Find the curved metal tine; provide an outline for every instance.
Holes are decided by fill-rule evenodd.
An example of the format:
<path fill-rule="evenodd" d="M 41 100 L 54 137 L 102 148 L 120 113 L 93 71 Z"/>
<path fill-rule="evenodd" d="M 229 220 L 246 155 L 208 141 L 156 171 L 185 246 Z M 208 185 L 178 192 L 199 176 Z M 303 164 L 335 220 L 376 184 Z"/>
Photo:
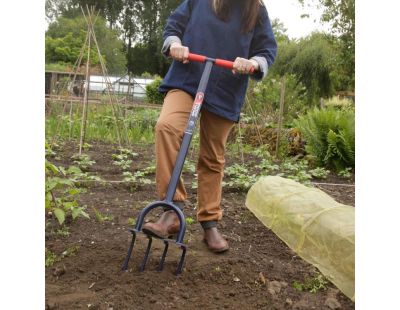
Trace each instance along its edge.
<path fill-rule="evenodd" d="M 122 268 L 122 271 L 126 271 L 128 268 L 129 261 L 131 257 L 132 251 L 135 243 L 136 235 L 133 231 L 132 234 L 132 238 L 129 249 Z"/>
<path fill-rule="evenodd" d="M 141 265 L 139 270 L 142 272 L 143 271 L 144 271 L 146 265 L 148 260 L 149 254 L 151 247 L 152 241 L 152 237 L 148 236 L 149 240 L 148 244 L 143 261 Z"/>
<path fill-rule="evenodd" d="M 176 275 L 180 275 L 178 274 L 182 273 L 182 271 L 184 263 L 185 256 L 186 252 L 186 248 L 185 246 L 181 246 L 182 250 L 182 255 L 178 266 L 176 271 Z"/>
<path fill-rule="evenodd" d="M 168 249 L 169 245 L 168 241 L 164 241 L 165 246 L 162 257 L 161 258 L 159 265 L 157 269 L 157 271 L 162 271 L 163 269 L 164 263 Z"/>

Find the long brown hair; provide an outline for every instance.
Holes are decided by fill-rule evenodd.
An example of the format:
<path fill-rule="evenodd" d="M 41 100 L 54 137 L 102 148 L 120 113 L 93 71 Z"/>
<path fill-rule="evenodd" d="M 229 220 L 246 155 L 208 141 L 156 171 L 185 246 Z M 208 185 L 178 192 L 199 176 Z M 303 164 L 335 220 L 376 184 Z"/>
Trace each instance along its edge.
<path fill-rule="evenodd" d="M 258 21 L 260 8 L 261 4 L 260 0 L 242 0 L 243 7 L 242 22 L 242 32 L 246 33 L 252 30 Z M 224 21 L 228 21 L 229 19 L 233 1 L 231 0 L 212 0 L 213 9 L 218 18 Z"/>

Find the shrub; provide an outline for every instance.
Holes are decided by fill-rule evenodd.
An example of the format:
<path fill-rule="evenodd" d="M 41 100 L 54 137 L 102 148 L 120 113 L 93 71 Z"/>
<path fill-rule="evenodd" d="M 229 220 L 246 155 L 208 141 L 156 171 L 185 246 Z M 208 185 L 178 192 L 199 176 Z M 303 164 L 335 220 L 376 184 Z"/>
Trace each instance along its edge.
<path fill-rule="evenodd" d="M 249 115 L 257 115 L 262 119 L 268 123 L 274 123 L 278 121 L 281 91 L 281 77 L 271 75 L 262 81 L 257 83 L 251 83 L 248 94 L 248 102 L 244 108 L 244 112 Z M 305 101 L 305 88 L 295 75 L 291 74 L 285 76 L 285 107 L 284 112 L 285 120 L 289 121 L 295 118 L 308 108 L 309 108 Z M 253 111 L 249 111 L 250 108 Z"/>
<path fill-rule="evenodd" d="M 294 121 L 295 125 L 301 130 L 306 142 L 306 151 L 311 155 L 315 157 L 319 166 L 326 166 L 337 171 L 342 170 L 347 167 L 354 167 L 355 163 L 355 124 L 354 111 L 348 110 L 337 110 L 333 108 L 324 109 L 322 110 L 316 108 Z"/>
<path fill-rule="evenodd" d="M 159 93 L 158 89 L 162 82 L 162 81 L 161 77 L 156 77 L 154 81 L 148 85 L 146 87 L 146 93 L 147 101 L 150 103 L 158 104 L 162 104 L 163 102 L 164 97 L 163 94 Z"/>
<path fill-rule="evenodd" d="M 324 105 L 327 107 L 333 107 L 341 109 L 350 109 L 354 107 L 354 104 L 352 100 L 346 98 L 342 99 L 337 96 L 335 96 L 324 102 Z"/>

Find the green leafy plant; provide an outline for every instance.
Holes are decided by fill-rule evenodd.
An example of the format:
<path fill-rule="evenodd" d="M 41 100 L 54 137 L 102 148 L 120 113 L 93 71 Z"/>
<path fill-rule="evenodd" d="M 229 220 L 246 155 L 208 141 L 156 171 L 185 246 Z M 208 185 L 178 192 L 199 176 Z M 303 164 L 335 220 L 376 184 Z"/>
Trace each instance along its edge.
<path fill-rule="evenodd" d="M 195 224 L 195 220 L 194 219 L 190 217 L 186 217 L 185 220 L 187 225 L 189 225 L 189 226 L 193 224 L 194 222 Z"/>
<path fill-rule="evenodd" d="M 119 166 L 122 170 L 126 170 L 130 168 L 133 161 L 131 160 L 134 158 L 138 156 L 138 154 L 128 149 L 122 148 L 119 150 L 119 154 L 112 154 L 113 162 L 114 165 Z"/>
<path fill-rule="evenodd" d="M 272 173 L 279 170 L 280 166 L 274 163 L 269 159 L 267 159 L 263 158 L 260 163 L 260 164 L 255 167 L 259 169 L 260 169 L 262 173 L 263 174 L 267 174 Z"/>
<path fill-rule="evenodd" d="M 77 196 L 85 190 L 76 187 L 73 181 L 67 178 L 63 172 L 64 168 L 59 168 L 45 159 L 45 209 L 56 217 L 61 226 L 65 221 L 66 217 L 70 215 L 74 220 L 79 216 L 89 218 L 89 215 L 85 212 L 86 206 L 79 206 L 76 200 Z"/>
<path fill-rule="evenodd" d="M 101 223 L 103 223 L 108 221 L 112 221 L 113 220 L 113 216 L 111 215 L 107 215 L 103 214 L 99 211 L 96 208 L 92 207 L 93 211 L 94 211 L 96 220 Z"/>
<path fill-rule="evenodd" d="M 158 90 L 162 82 L 162 78 L 158 76 L 157 76 L 152 83 L 148 84 L 146 87 L 146 93 L 147 101 L 150 103 L 158 104 L 162 104 L 164 99 L 164 96 Z"/>
<path fill-rule="evenodd" d="M 351 168 L 347 168 L 345 169 L 344 169 L 338 172 L 338 175 L 341 177 L 346 178 L 350 178 L 351 176 Z"/>
<path fill-rule="evenodd" d="M 189 160 L 186 160 L 184 164 L 183 171 L 186 172 L 194 174 L 196 171 L 196 167 L 195 163 Z"/>
<path fill-rule="evenodd" d="M 250 174 L 248 170 L 245 166 L 239 164 L 235 164 L 231 166 L 226 168 L 225 169 L 225 174 L 230 177 L 228 182 L 223 182 L 223 185 L 227 185 L 230 187 L 236 188 L 242 191 L 246 191 L 257 181 L 258 177 L 254 174 Z"/>
<path fill-rule="evenodd" d="M 124 154 L 113 154 L 112 157 L 114 160 L 113 159 L 113 164 L 119 167 L 123 170 L 126 170 L 130 168 L 132 163 L 132 159 L 128 159 L 128 155 Z"/>
<path fill-rule="evenodd" d="M 136 219 L 134 218 L 129 217 L 128 220 L 128 224 L 132 226 L 134 226 L 136 223 Z"/>
<path fill-rule="evenodd" d="M 45 267 L 50 267 L 54 265 L 54 263 L 55 263 L 61 259 L 54 253 L 48 249 L 46 247 L 45 252 Z"/>
<path fill-rule="evenodd" d="M 316 157 L 318 166 L 324 166 L 339 171 L 347 167 L 354 167 L 355 163 L 355 142 L 354 111 L 345 111 L 329 108 L 324 110 L 316 109 L 309 112 L 295 121 L 295 125 L 299 128 L 306 141 L 306 152 Z"/>
<path fill-rule="evenodd" d="M 314 277 L 305 279 L 305 282 L 303 283 L 296 281 L 293 282 L 293 286 L 296 290 L 303 291 L 307 291 L 313 293 L 317 293 L 317 292 L 322 290 L 326 290 L 329 283 L 329 282 L 326 277 L 321 274 L 317 273 Z"/>
<path fill-rule="evenodd" d="M 95 161 L 90 159 L 90 156 L 86 154 L 80 154 L 82 155 L 76 154 L 75 153 L 72 157 L 74 163 L 80 168 L 84 170 L 93 165 L 94 163 L 95 165 Z"/>
<path fill-rule="evenodd" d="M 326 179 L 330 172 L 330 171 L 322 167 L 319 167 L 314 169 L 309 171 L 309 172 L 313 177 L 321 179 Z"/>
<path fill-rule="evenodd" d="M 45 154 L 46 158 L 51 157 L 52 157 L 56 156 L 56 152 L 51 148 L 50 144 L 46 141 L 45 142 Z"/>
<path fill-rule="evenodd" d="M 56 234 L 56 235 L 64 237 L 68 237 L 70 234 L 69 227 L 64 225 L 65 226 L 63 226 L 59 229 L 57 229 Z"/>
<path fill-rule="evenodd" d="M 75 166 L 70 166 L 66 171 L 65 169 L 65 174 L 78 186 L 82 186 L 81 181 L 102 181 L 104 180 L 100 177 L 95 175 L 90 174 L 87 172 L 83 172 L 79 167 Z"/>
<path fill-rule="evenodd" d="M 93 145 L 89 144 L 90 143 L 85 142 L 82 147 L 84 151 L 85 150 L 86 151 L 91 149 Z"/>
<path fill-rule="evenodd" d="M 304 184 L 305 185 L 311 185 L 310 180 L 312 179 L 312 175 L 308 172 L 308 162 L 305 160 L 297 161 L 289 159 L 287 159 L 282 163 L 280 167 L 281 173 L 277 175 L 283 176 L 296 181 Z"/>
<path fill-rule="evenodd" d="M 131 183 L 131 188 L 134 189 L 135 189 L 137 185 L 141 184 L 145 185 L 146 184 L 152 184 L 153 182 L 151 179 L 147 178 L 146 177 L 147 173 L 143 171 L 138 170 L 133 174 L 130 172 L 126 172 L 128 171 L 123 172 L 123 176 L 124 176 L 123 180 L 126 182 Z"/>
<path fill-rule="evenodd" d="M 352 100 L 345 98 L 340 98 L 337 96 L 333 96 L 335 97 L 332 97 L 328 100 L 324 102 L 324 106 L 328 107 L 332 107 L 342 109 L 350 109 L 354 108 L 354 103 Z"/>

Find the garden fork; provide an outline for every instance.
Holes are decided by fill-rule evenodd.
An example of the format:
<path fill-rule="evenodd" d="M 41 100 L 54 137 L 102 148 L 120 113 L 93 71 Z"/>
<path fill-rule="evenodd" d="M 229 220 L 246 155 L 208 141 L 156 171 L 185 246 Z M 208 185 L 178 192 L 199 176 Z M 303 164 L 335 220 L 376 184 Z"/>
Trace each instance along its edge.
<path fill-rule="evenodd" d="M 174 243 L 183 251 L 176 271 L 176 276 L 182 272 L 186 251 L 186 246 L 183 242 L 186 229 L 185 217 L 182 211 L 173 203 L 173 199 L 180 177 L 196 124 L 204 99 L 204 95 L 207 87 L 212 67 L 215 65 L 233 70 L 233 62 L 219 59 L 215 59 L 200 55 L 194 54 L 189 54 L 188 60 L 205 63 L 205 67 L 199 84 L 190 115 L 180 148 L 168 187 L 166 197 L 163 201 L 157 201 L 150 204 L 143 209 L 139 214 L 136 223 L 135 228 L 129 230 L 132 234 L 132 239 L 122 269 L 124 271 L 128 270 L 128 265 L 136 239 L 136 234 L 142 233 L 142 226 L 146 215 L 152 210 L 156 208 L 163 208 L 164 211 L 173 210 L 178 216 L 180 224 L 180 229 L 175 240 L 171 239 L 162 239 L 164 243 L 164 250 L 157 269 L 160 272 L 163 268 L 165 259 L 169 247 L 169 243 Z M 146 234 L 148 239 L 148 243 L 144 258 L 140 266 L 140 271 L 144 271 L 146 265 L 149 257 L 153 236 Z"/>

